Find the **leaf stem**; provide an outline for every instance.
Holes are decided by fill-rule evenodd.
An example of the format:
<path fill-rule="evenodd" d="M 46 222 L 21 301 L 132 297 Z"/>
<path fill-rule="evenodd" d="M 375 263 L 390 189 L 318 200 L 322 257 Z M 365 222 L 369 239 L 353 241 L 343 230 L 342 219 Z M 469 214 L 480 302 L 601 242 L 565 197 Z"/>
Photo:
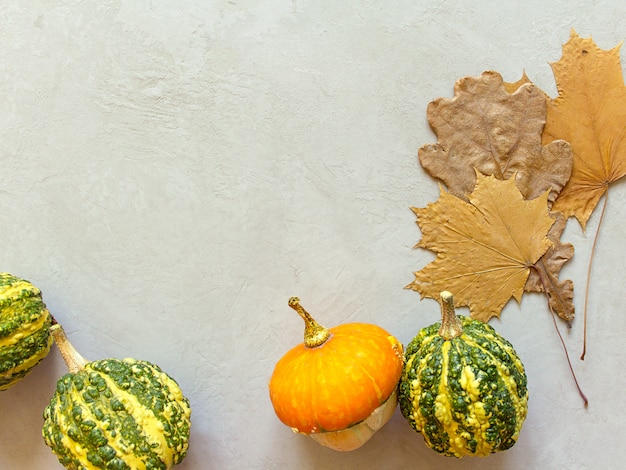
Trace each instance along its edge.
<path fill-rule="evenodd" d="M 608 200 L 608 187 L 604 195 L 604 200 L 598 224 L 592 246 L 588 265 L 585 292 L 583 315 L 583 348 L 580 359 L 584 360 L 586 354 L 587 344 L 587 317 L 588 307 L 589 291 L 593 261 L 601 227 L 604 217 Z"/>
<path fill-rule="evenodd" d="M 558 336 L 563 348 L 567 361 L 570 371 L 576 386 L 580 396 L 583 400 L 584 406 L 587 407 L 588 405 L 588 399 L 584 393 L 578 381 L 575 373 L 563 338 L 557 324 L 554 312 L 551 310 L 553 323 Z"/>
<path fill-rule="evenodd" d="M 585 407 L 589 406 L 588 405 L 588 399 L 581 387 L 578 381 L 564 340 L 558 327 L 556 319 L 556 315 L 550 303 L 550 300 L 547 292 L 546 285 L 543 274 L 538 268 L 534 268 L 538 274 L 542 284 L 544 288 L 544 292 L 548 298 L 548 306 L 552 317 L 553 323 L 559 339 L 561 343 L 571 374 L 578 392 L 582 399 Z"/>

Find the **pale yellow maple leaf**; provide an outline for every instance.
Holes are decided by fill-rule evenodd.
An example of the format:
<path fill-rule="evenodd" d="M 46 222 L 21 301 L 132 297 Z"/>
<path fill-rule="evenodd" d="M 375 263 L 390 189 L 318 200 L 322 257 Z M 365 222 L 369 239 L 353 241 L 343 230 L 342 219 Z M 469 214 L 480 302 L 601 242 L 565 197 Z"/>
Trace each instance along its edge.
<path fill-rule="evenodd" d="M 405 287 L 419 292 L 421 296 L 437 299 L 441 291 L 447 290 L 453 294 L 456 306 L 469 306 L 471 317 L 484 321 L 498 315 L 511 297 L 520 302 L 531 269 L 553 244 L 547 235 L 555 220 L 551 217 L 547 205 L 548 191 L 533 200 L 525 200 L 512 178 L 502 180 L 476 172 L 476 185 L 465 201 L 442 189 L 438 200 L 424 208 L 412 208 L 417 217 L 417 223 L 422 232 L 422 238 L 416 246 L 428 249 L 438 254 L 436 259 L 421 270 L 415 273 L 415 280 Z"/>

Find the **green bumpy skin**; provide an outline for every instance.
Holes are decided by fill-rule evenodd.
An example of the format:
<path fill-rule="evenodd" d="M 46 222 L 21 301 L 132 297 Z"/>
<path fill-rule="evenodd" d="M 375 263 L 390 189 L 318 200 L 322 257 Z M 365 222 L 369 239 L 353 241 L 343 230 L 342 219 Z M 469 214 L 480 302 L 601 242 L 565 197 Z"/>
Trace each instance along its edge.
<path fill-rule="evenodd" d="M 0 273 L 0 391 L 6 390 L 29 373 L 48 353 L 53 341 L 49 331 L 52 319 L 42 299 L 42 295 L 39 289 L 27 281 L 16 277 L 8 273 Z"/>
<path fill-rule="evenodd" d="M 58 381 L 55 393 L 44 412 L 43 436 L 46 443 L 58 457 L 60 463 L 68 469 L 102 469 L 119 470 L 152 469 L 166 470 L 184 460 L 189 444 L 191 407 L 176 382 L 157 366 L 148 362 L 132 359 L 106 359 L 87 363 L 79 372 L 66 374 Z"/>
<path fill-rule="evenodd" d="M 402 414 L 416 431 L 422 434 L 427 445 L 439 453 L 449 456 L 462 457 L 467 455 L 482 456 L 508 449 L 515 444 L 527 413 L 527 379 L 522 362 L 510 343 L 502 337 L 488 324 L 462 316 L 458 316 L 464 332 L 458 337 L 446 340 L 438 334 L 440 322 L 422 329 L 407 347 L 405 355 L 406 360 L 399 388 L 399 401 Z"/>

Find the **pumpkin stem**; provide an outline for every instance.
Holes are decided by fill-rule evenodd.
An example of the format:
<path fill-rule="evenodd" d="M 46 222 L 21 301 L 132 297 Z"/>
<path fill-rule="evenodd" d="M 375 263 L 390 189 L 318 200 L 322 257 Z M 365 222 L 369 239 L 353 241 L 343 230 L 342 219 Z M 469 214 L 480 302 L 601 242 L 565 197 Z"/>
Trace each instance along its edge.
<path fill-rule="evenodd" d="M 300 299 L 297 297 L 291 297 L 289 300 L 288 305 L 298 313 L 302 317 L 305 322 L 304 343 L 306 347 L 314 348 L 321 345 L 329 338 L 330 334 L 329 330 L 317 323 L 305 309 L 300 304 Z"/>
<path fill-rule="evenodd" d="M 441 326 L 439 330 L 439 335 L 443 337 L 445 340 L 449 340 L 459 336 L 463 333 L 461 322 L 457 317 L 455 313 L 453 296 L 449 291 L 444 291 L 440 293 L 442 319 Z"/>
<path fill-rule="evenodd" d="M 62 327 L 59 323 L 54 322 L 54 323 L 49 330 L 52 335 L 61 355 L 63 358 L 68 368 L 70 373 L 76 373 L 83 369 L 88 361 L 83 358 L 69 341 Z"/>

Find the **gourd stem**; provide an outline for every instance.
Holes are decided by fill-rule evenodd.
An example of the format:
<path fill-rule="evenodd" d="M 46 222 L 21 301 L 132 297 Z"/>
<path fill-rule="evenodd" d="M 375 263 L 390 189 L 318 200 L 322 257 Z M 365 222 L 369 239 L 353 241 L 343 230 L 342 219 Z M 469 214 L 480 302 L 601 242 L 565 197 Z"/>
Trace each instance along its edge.
<path fill-rule="evenodd" d="M 291 297 L 289 300 L 288 305 L 298 313 L 302 317 L 305 322 L 304 343 L 306 347 L 313 348 L 322 345 L 330 336 L 330 331 L 316 322 L 311 316 L 300 304 L 300 299 L 297 297 Z"/>
<path fill-rule="evenodd" d="M 440 293 L 442 319 L 441 326 L 439 330 L 439 335 L 443 337 L 445 340 L 449 340 L 459 336 L 463 333 L 462 325 L 455 313 L 453 296 L 449 291 L 444 291 Z"/>
<path fill-rule="evenodd" d="M 49 331 L 52 335 L 61 355 L 63 358 L 68 368 L 70 373 L 76 373 L 83 369 L 88 361 L 81 356 L 70 342 L 65 333 L 62 327 L 59 323 L 54 322 Z"/>

